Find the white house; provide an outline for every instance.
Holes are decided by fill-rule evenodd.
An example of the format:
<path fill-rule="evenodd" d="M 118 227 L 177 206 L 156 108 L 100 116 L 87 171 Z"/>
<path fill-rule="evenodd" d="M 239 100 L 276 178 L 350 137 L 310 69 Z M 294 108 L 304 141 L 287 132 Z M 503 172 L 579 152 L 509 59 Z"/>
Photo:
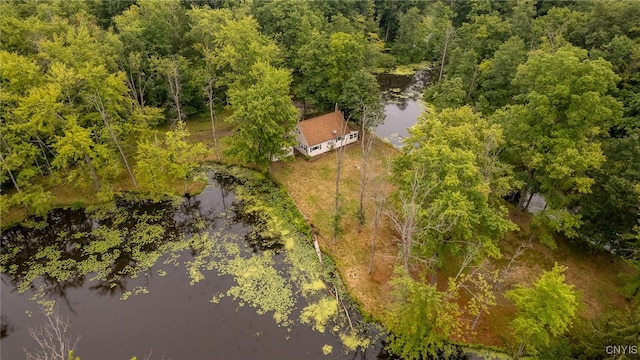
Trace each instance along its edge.
<path fill-rule="evenodd" d="M 285 147 L 281 148 L 285 151 L 286 151 L 284 155 L 281 156 L 283 157 L 273 156 L 272 155 L 271 161 L 274 162 L 280 161 L 280 160 L 294 155 L 294 148 L 290 146 L 289 147 Z"/>
<path fill-rule="evenodd" d="M 348 128 L 347 124 L 341 111 L 337 110 L 333 112 L 299 122 L 295 129 L 296 140 L 295 149 L 304 155 L 313 157 L 337 148 L 356 142 L 358 138 L 358 131 L 354 131 Z"/>

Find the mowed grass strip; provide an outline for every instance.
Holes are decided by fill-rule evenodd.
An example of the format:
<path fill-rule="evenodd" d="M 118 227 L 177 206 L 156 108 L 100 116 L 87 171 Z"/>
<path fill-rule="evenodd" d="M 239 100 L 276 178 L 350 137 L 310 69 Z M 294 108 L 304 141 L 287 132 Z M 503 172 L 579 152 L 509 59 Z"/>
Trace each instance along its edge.
<path fill-rule="evenodd" d="M 366 223 L 361 232 L 357 233 L 357 213 L 360 190 L 360 181 L 362 162 L 362 151 L 359 142 L 348 147 L 345 151 L 340 185 L 341 201 L 343 208 L 342 222 L 343 234 L 338 237 L 336 244 L 332 244 L 332 217 L 334 213 L 335 180 L 337 159 L 335 151 L 308 162 L 298 155 L 293 163 L 280 163 L 272 167 L 272 176 L 284 186 L 301 211 L 321 235 L 319 239 L 323 251 L 334 257 L 340 273 L 352 296 L 361 304 L 364 311 L 378 319 L 384 308 L 398 253 L 397 235 L 387 217 L 383 215 L 378 232 L 373 273 L 367 274 L 372 235 L 374 207 L 371 193 L 365 196 Z M 497 287 L 496 306 L 491 307 L 488 314 L 483 314 L 474 332 L 466 332 L 462 337 L 453 340 L 496 348 L 508 349 L 512 346 L 513 334 L 508 325 L 515 315 L 515 308 L 511 300 L 506 299 L 502 294 L 518 284 L 529 286 L 545 271 L 550 270 L 555 262 L 567 266 L 566 281 L 578 291 L 584 306 L 579 310 L 582 321 L 591 321 L 602 316 L 610 309 L 625 309 L 630 303 L 621 290 L 622 283 L 620 275 L 633 273 L 633 269 L 623 260 L 604 252 L 592 253 L 572 245 L 565 238 L 557 237 L 558 249 L 552 250 L 535 240 L 532 247 L 515 261 L 505 281 Z M 508 263 L 516 249 L 529 241 L 531 216 L 509 208 L 509 218 L 520 226 L 520 230 L 510 233 L 499 242 L 503 257 L 490 262 L 489 268 L 501 268 Z M 371 163 L 376 177 L 388 176 L 386 165 L 381 165 L 399 155 L 398 151 L 377 138 L 373 146 Z M 460 319 L 470 324 L 472 318 Z M 446 279 L 439 279 L 439 283 L 446 283 Z M 467 302 L 462 299 L 462 306 Z"/>
<path fill-rule="evenodd" d="M 397 253 L 397 247 L 394 240 L 394 232 L 388 219 L 383 216 L 379 226 L 372 274 L 368 274 L 368 269 L 373 228 L 374 206 L 372 194 L 368 191 L 365 195 L 365 224 L 360 233 L 357 232 L 357 215 L 361 185 L 362 155 L 361 143 L 357 142 L 346 148 L 342 165 L 340 189 L 340 199 L 342 210 L 341 226 L 342 234 L 338 236 L 335 246 L 332 241 L 332 219 L 334 214 L 337 156 L 335 151 L 309 161 L 297 155 L 294 162 L 277 164 L 272 167 L 272 176 L 284 186 L 301 211 L 320 233 L 319 240 L 322 250 L 334 258 L 347 287 L 356 300 L 362 305 L 364 311 L 370 314 L 378 314 L 382 308 L 388 282 L 392 275 Z M 370 164 L 369 185 L 372 177 L 387 177 L 387 162 L 399 154 L 396 149 L 376 138 L 373 144 Z"/>

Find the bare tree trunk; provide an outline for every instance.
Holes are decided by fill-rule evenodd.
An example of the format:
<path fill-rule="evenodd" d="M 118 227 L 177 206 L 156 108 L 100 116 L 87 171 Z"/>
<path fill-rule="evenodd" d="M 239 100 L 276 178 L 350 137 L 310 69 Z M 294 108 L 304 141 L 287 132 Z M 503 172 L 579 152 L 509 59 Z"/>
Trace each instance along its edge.
<path fill-rule="evenodd" d="M 341 171 L 342 164 L 346 147 L 347 146 L 340 146 L 336 151 L 336 179 L 335 196 L 335 200 L 333 222 L 333 234 L 332 241 L 335 246 L 337 239 L 337 237 L 340 231 L 340 194 L 339 189 L 340 185 Z M 348 120 L 347 120 L 341 133 L 344 134 L 348 128 L 347 124 Z"/>
<path fill-rule="evenodd" d="M 36 155 L 34 154 L 33 158 L 35 162 L 38 169 L 38 171 L 40 174 L 40 176 L 44 178 L 45 175 L 44 172 L 43 172 Z"/>
<path fill-rule="evenodd" d="M 21 190 L 11 170 L 7 165 L 5 160 L 2 154 L 2 152 L 0 152 L 0 160 L 5 168 L 7 169 L 7 172 L 14 186 L 18 192 L 21 192 Z"/>
<path fill-rule="evenodd" d="M 531 182 L 534 176 L 534 170 L 529 170 L 527 176 L 527 180 L 525 184 L 523 186 L 520 191 L 520 198 L 518 202 L 517 209 L 523 212 L 527 210 L 528 206 L 527 204 L 525 207 L 525 198 L 527 193 L 529 189 L 529 185 Z"/>
<path fill-rule="evenodd" d="M 412 240 L 411 238 L 408 238 L 403 241 L 402 246 L 402 254 L 403 268 L 406 273 L 410 272 L 409 271 L 409 262 L 411 250 L 411 246 Z"/>
<path fill-rule="evenodd" d="M 215 112 L 214 102 L 213 83 L 213 79 L 209 79 L 206 89 L 207 93 L 210 113 L 211 123 L 213 136 L 214 146 L 214 150 L 217 160 L 220 161 L 220 156 L 218 150 L 216 134 L 215 125 L 215 117 L 216 119 Z"/>
<path fill-rule="evenodd" d="M 448 25 L 445 32 L 445 36 L 444 47 L 442 56 L 441 61 L 440 71 L 438 80 L 439 82 L 442 78 L 444 69 L 449 42 L 451 37 L 455 32 L 455 30 L 452 25 Z"/>
<path fill-rule="evenodd" d="M 525 347 L 526 347 L 526 343 L 524 342 L 522 342 L 518 349 L 518 350 L 516 354 L 516 359 L 518 359 L 523 355 Z"/>
<path fill-rule="evenodd" d="M 467 96 L 467 100 L 469 100 L 473 91 L 473 87 L 474 88 L 477 76 L 479 67 L 479 65 L 476 65 L 474 69 L 474 74 L 473 72 L 472 78 L 468 91 Z"/>
<path fill-rule="evenodd" d="M 385 205 L 386 201 L 387 194 L 385 190 L 381 189 L 376 189 L 375 198 L 374 200 L 375 204 L 375 210 L 373 224 L 373 231 L 371 245 L 371 250 L 368 271 L 369 275 L 373 270 L 374 260 L 376 245 L 377 236 L 377 232 L 381 217 L 384 205 Z"/>
<path fill-rule="evenodd" d="M 388 40 L 389 33 L 390 27 L 390 23 L 387 18 L 387 25 L 385 33 L 385 39 L 384 37 L 385 44 Z"/>
<path fill-rule="evenodd" d="M 409 270 L 409 262 L 411 255 L 411 248 L 413 244 L 413 237 L 418 230 L 419 224 L 418 213 L 421 206 L 431 189 L 422 192 L 420 188 L 424 175 L 424 169 L 414 171 L 410 187 L 408 191 L 404 191 L 399 194 L 400 215 L 391 213 L 389 217 L 393 222 L 396 229 L 400 234 L 400 243 L 401 247 L 400 256 L 403 263 L 403 268 L 407 273 Z"/>
<path fill-rule="evenodd" d="M 165 73 L 169 86 L 169 91 L 174 103 L 177 113 L 177 117 L 172 124 L 173 128 L 177 122 L 183 120 L 183 117 L 180 100 L 180 82 L 178 74 L 179 63 L 177 58 L 173 57 L 168 61 Z"/>
<path fill-rule="evenodd" d="M 333 234 L 332 241 L 335 246 L 337 238 L 339 232 L 340 222 L 340 204 L 339 199 L 340 195 L 339 190 L 340 183 L 341 169 L 343 159 L 342 156 L 342 152 L 338 149 L 336 153 L 337 160 L 336 171 L 335 201 L 334 209 L 333 228 Z"/>
<path fill-rule="evenodd" d="M 51 165 L 49 161 L 48 162 L 48 157 L 46 153 L 45 148 L 46 146 L 37 133 L 35 134 L 36 140 L 37 140 L 44 158 L 47 166 L 47 170 L 50 175 L 52 172 Z"/>
<path fill-rule="evenodd" d="M 470 326 L 470 331 L 473 332 L 478 323 L 481 316 L 483 312 L 483 309 L 480 309 L 471 327 Z"/>
<path fill-rule="evenodd" d="M 105 125 L 108 130 L 113 141 L 118 149 L 120 153 L 126 168 L 129 174 L 133 184 L 136 190 L 138 189 L 138 185 L 134 175 L 123 150 L 108 121 L 108 114 L 104 106 L 102 99 L 99 94 L 96 93 L 93 98 L 95 107 L 100 114 Z"/>
<path fill-rule="evenodd" d="M 378 228 L 386 204 L 389 188 L 387 185 L 385 176 L 377 176 L 375 171 L 376 167 L 372 166 L 372 171 L 371 175 L 373 180 L 372 187 L 370 190 L 370 194 L 372 194 L 374 205 L 373 231 L 372 236 L 370 257 L 369 261 L 368 274 L 371 274 L 373 270 L 377 236 Z M 386 169 L 388 172 L 387 164 L 384 164 L 382 172 Z"/>
<path fill-rule="evenodd" d="M 368 274 L 371 274 L 373 269 L 375 250 L 376 241 L 377 235 L 377 230 L 379 222 L 380 214 L 380 210 L 379 212 L 376 208 L 376 212 L 374 218 L 373 231 L 371 245 L 370 257 L 368 269 Z"/>
<path fill-rule="evenodd" d="M 140 108 L 144 108 L 145 105 L 144 92 L 148 83 L 148 79 L 143 79 L 141 68 L 141 55 L 137 53 L 135 54 L 130 54 L 126 60 L 126 66 L 120 66 L 121 71 L 125 74 L 125 80 L 130 91 L 131 96 L 134 101 L 136 107 Z M 133 61 L 137 62 L 134 65 Z M 135 72 L 133 71 L 135 66 Z M 152 74 L 149 78 L 153 76 Z"/>
<path fill-rule="evenodd" d="M 131 65 L 129 65 L 129 68 L 128 72 L 125 72 L 126 76 L 125 77 L 126 82 L 129 88 L 131 93 L 131 97 L 133 98 L 134 102 L 138 107 L 142 107 L 142 102 L 138 95 L 138 89 L 133 78 L 134 77 L 132 72 Z"/>
<path fill-rule="evenodd" d="M 522 211 L 523 211 L 525 200 L 527 192 L 527 188 L 526 184 L 519 190 L 520 196 L 518 200 L 518 204 L 516 206 L 517 210 Z"/>
<path fill-rule="evenodd" d="M 95 168 L 92 163 L 92 162 L 89 156 L 85 153 L 83 153 L 83 155 L 85 162 L 89 168 L 92 179 L 95 188 L 98 193 L 101 189 L 100 181 Z"/>
<path fill-rule="evenodd" d="M 178 75 L 178 65 L 177 61 L 173 62 L 172 61 L 173 81 L 175 82 L 174 87 L 173 97 L 174 97 L 175 104 L 178 114 L 178 121 L 182 121 L 183 117 L 181 109 L 180 98 L 180 85 Z"/>
<path fill-rule="evenodd" d="M 529 197 L 523 209 L 523 211 L 527 211 L 529 207 L 533 197 L 534 197 L 535 194 L 532 192 L 529 196 Z"/>
<path fill-rule="evenodd" d="M 365 222 L 364 203 L 364 196 L 366 187 L 367 179 L 368 161 L 370 154 L 374 137 L 370 134 L 366 138 L 364 123 L 364 119 L 362 129 L 363 133 L 362 148 L 363 155 L 362 156 L 361 184 L 359 203 L 357 232 L 360 233 Z"/>
<path fill-rule="evenodd" d="M 149 80 L 155 75 L 150 75 L 146 82 L 145 80 L 144 85 L 143 84 L 142 72 L 138 71 L 138 87 L 139 104 L 142 109 L 145 105 L 144 92 L 148 83 L 148 80 Z"/>

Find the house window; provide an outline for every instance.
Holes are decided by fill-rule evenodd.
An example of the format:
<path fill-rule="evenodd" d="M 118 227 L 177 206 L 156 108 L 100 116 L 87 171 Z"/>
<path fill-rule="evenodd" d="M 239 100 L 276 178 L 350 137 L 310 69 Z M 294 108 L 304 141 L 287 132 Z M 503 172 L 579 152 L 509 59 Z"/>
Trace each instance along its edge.
<path fill-rule="evenodd" d="M 349 137 L 349 139 L 353 139 L 357 138 L 358 134 L 356 133 L 351 133 Z"/>
<path fill-rule="evenodd" d="M 342 136 L 339 136 L 337 139 L 337 141 L 341 141 L 342 140 Z"/>
<path fill-rule="evenodd" d="M 297 126 L 295 129 L 296 133 L 301 134 L 300 130 Z"/>
<path fill-rule="evenodd" d="M 310 152 L 311 152 L 321 149 L 321 144 L 314 146 L 310 148 Z"/>
<path fill-rule="evenodd" d="M 307 146 L 301 143 L 300 144 L 300 148 L 304 150 L 305 151 L 307 151 Z"/>

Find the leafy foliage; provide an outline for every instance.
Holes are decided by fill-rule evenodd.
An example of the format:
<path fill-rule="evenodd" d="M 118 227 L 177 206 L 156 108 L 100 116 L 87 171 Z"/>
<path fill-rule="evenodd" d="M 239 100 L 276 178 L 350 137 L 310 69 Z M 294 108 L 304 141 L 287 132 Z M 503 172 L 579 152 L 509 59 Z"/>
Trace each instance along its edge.
<path fill-rule="evenodd" d="M 585 51 L 571 46 L 564 46 L 555 51 L 551 49 L 533 51 L 525 64 L 519 67 L 513 83 L 521 89 L 521 95 L 516 98 L 521 104 L 506 107 L 494 114 L 494 120 L 503 125 L 508 142 L 503 159 L 515 167 L 517 177 L 526 184 L 522 189 L 520 207 L 524 209 L 526 205 L 523 201 L 527 193 L 541 192 L 550 208 L 561 212 L 542 217 L 546 220 L 558 220 L 548 222 L 553 229 L 575 238 L 580 216 L 563 209 L 582 195 L 590 193 L 594 180 L 589 171 L 599 168 L 605 160 L 599 141 L 593 139 L 605 134 L 608 129 L 619 121 L 621 114 L 621 104 L 607 93 L 613 89 L 618 78 L 611 69 L 611 65 L 603 60 L 587 60 Z"/>
<path fill-rule="evenodd" d="M 109 152 L 107 147 L 103 145 L 95 143 L 90 130 L 82 127 L 78 124 L 75 117 L 70 117 L 65 128 L 64 136 L 59 138 L 53 147 L 57 150 L 58 154 L 52 163 L 52 167 L 65 168 L 71 165 L 78 165 L 83 172 L 79 174 L 90 176 L 96 191 L 100 191 L 102 187 L 101 177 L 108 176 L 114 174 L 113 167 L 115 164 L 110 160 L 114 157 Z M 68 181 L 74 181 L 77 179 L 78 171 L 70 171 Z"/>
<path fill-rule="evenodd" d="M 490 205 L 489 197 L 492 192 L 497 195 L 503 194 L 511 187 L 509 168 L 497 161 L 496 152 L 503 140 L 500 127 L 496 125 L 489 126 L 484 119 L 467 108 L 446 109 L 439 113 L 425 113 L 410 131 L 410 135 L 406 140 L 402 156 L 396 160 L 394 167 L 394 182 L 399 186 L 396 195 L 397 206 L 400 210 L 400 217 L 408 222 L 407 204 L 418 208 L 415 219 L 416 227 L 412 240 L 407 239 L 420 258 L 427 259 L 449 252 L 458 254 L 472 248 L 471 243 L 479 244 L 483 255 L 498 256 L 499 252 L 495 242 L 515 226 L 504 218 L 504 210 Z"/>
<path fill-rule="evenodd" d="M 184 191 L 187 191 L 187 181 L 203 158 L 208 152 L 202 143 L 191 144 L 187 142 L 189 133 L 183 122 L 179 122 L 175 130 L 167 132 L 166 137 L 162 142 L 156 137 L 153 142 L 146 140 L 139 143 L 135 172 L 139 180 L 141 188 L 153 196 L 158 197 L 165 194 L 173 193 L 172 186 L 176 181 L 184 181 Z"/>
<path fill-rule="evenodd" d="M 298 114 L 289 96 L 290 75 L 286 70 L 277 69 L 266 63 L 258 62 L 252 68 L 250 74 L 253 84 L 246 89 L 234 88 L 230 92 L 230 100 L 234 110 L 233 115 L 227 120 L 237 128 L 229 140 L 229 147 L 225 152 L 243 162 L 255 164 L 263 168 L 267 167 L 274 159 L 281 159 L 286 155 L 293 144 L 294 139 L 289 136 L 296 124 Z"/>
<path fill-rule="evenodd" d="M 577 294 L 571 285 L 565 284 L 563 273 L 567 268 L 556 264 L 552 270 L 542 274 L 532 287 L 517 286 L 514 290 L 507 292 L 506 296 L 515 302 L 517 310 L 516 318 L 511 323 L 516 338 L 522 345 L 517 355 L 521 356 L 525 345 L 530 352 L 535 353 L 537 349 L 548 345 L 551 338 L 560 336 L 567 331 L 577 315 L 579 303 Z"/>
<path fill-rule="evenodd" d="M 426 283 L 424 279 L 417 281 L 413 279 L 406 273 L 398 272 L 391 282 L 393 289 L 391 293 L 392 298 L 389 311 L 385 316 L 384 322 L 390 333 L 389 350 L 404 359 L 420 359 L 437 356 L 438 351 L 444 347 L 446 340 L 458 330 L 459 324 L 456 319 L 458 315 L 456 305 L 446 299 L 444 293 L 439 292 L 434 286 Z"/>

